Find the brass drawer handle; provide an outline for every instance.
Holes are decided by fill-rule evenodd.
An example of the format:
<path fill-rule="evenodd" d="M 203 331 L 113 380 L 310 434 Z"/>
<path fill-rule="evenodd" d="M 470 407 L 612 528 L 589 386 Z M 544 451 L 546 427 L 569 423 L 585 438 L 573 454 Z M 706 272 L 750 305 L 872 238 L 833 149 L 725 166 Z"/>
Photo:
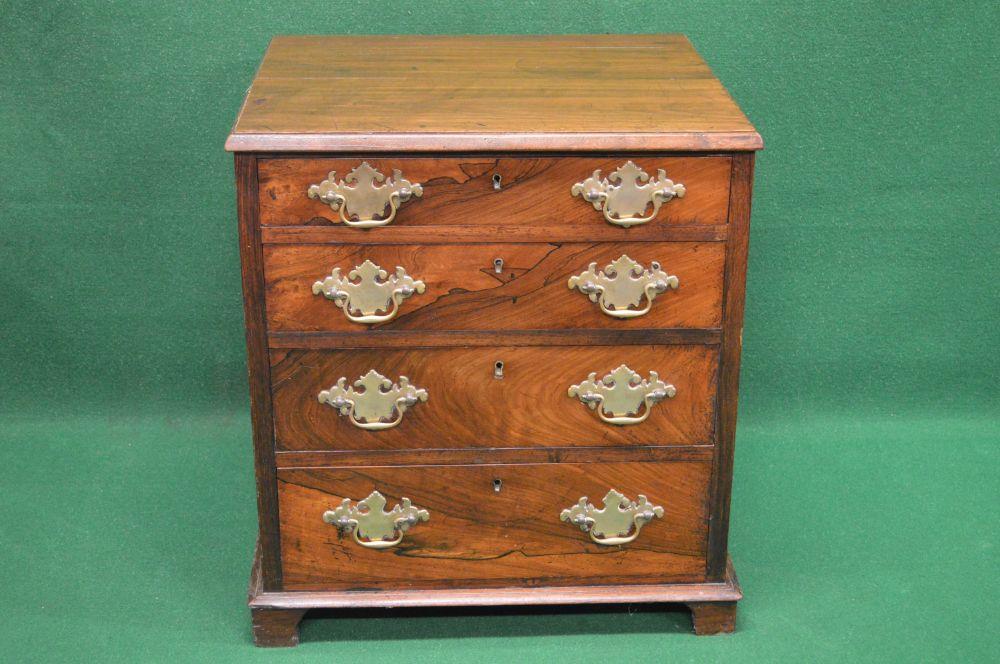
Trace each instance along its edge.
<path fill-rule="evenodd" d="M 386 322 L 395 317 L 403 300 L 416 293 L 424 293 L 425 283 L 408 275 L 403 267 L 397 266 L 394 274 L 390 276 L 388 272 L 367 259 L 343 277 L 340 268 L 333 269 L 331 275 L 313 284 L 312 291 L 314 295 L 322 294 L 342 309 L 349 320 L 356 323 L 371 324 Z"/>
<path fill-rule="evenodd" d="M 398 425 L 407 409 L 421 402 L 426 402 L 428 398 L 427 390 L 419 388 L 411 384 L 406 376 L 400 376 L 398 385 L 374 370 L 370 371 L 354 382 L 352 387 L 347 387 L 347 377 L 341 377 L 334 386 L 319 393 L 318 397 L 319 401 L 337 409 L 340 415 L 348 417 L 352 424 L 365 430 L 384 430 Z M 363 388 L 360 392 L 356 388 Z"/>
<path fill-rule="evenodd" d="M 331 209 L 338 211 L 342 222 L 349 226 L 360 228 L 369 228 L 387 225 L 394 220 L 399 206 L 414 197 L 422 196 L 422 185 L 405 179 L 398 169 L 394 169 L 392 177 L 387 180 L 383 174 L 373 168 L 367 162 L 363 162 L 348 173 L 344 180 L 337 182 L 335 170 L 330 172 L 327 179 L 308 188 L 307 195 L 312 199 L 317 199 L 329 205 Z M 383 216 L 387 207 L 391 210 L 387 216 Z"/>
<path fill-rule="evenodd" d="M 602 180 L 600 169 L 594 171 L 591 177 L 573 185 L 571 192 L 573 196 L 580 196 L 588 202 L 592 203 L 595 209 L 602 210 L 605 219 L 610 223 L 627 228 L 631 226 L 646 223 L 655 217 L 661 205 L 675 197 L 682 198 L 686 192 L 684 185 L 668 179 L 663 169 L 658 169 L 656 179 L 651 181 L 647 173 L 631 161 L 628 161 Z M 647 216 L 640 215 L 652 204 L 652 212 Z"/>
<path fill-rule="evenodd" d="M 643 526 L 657 517 L 662 518 L 664 513 L 663 507 L 654 505 L 641 493 L 635 503 L 612 488 L 603 499 L 604 509 L 599 509 L 589 502 L 586 496 L 580 498 L 577 504 L 570 508 L 562 510 L 560 517 L 562 521 L 570 523 L 589 533 L 590 537 L 595 543 L 606 546 L 623 545 L 635 540 Z"/>
<path fill-rule="evenodd" d="M 610 316 L 618 318 L 632 318 L 644 315 L 650 311 L 654 297 L 670 289 L 678 289 L 679 279 L 662 271 L 659 262 L 652 262 L 648 270 L 626 255 L 622 255 L 599 272 L 596 261 L 591 263 L 586 271 L 569 279 L 568 286 L 570 290 L 577 289 L 582 293 L 587 294 L 592 302 L 598 302 L 601 311 Z M 646 300 L 646 306 L 640 309 L 630 308 L 639 306 L 644 296 Z"/>
<path fill-rule="evenodd" d="M 385 498 L 376 490 L 355 506 L 350 499 L 344 499 L 338 507 L 323 514 L 323 521 L 337 527 L 342 534 L 350 532 L 357 543 L 365 548 L 382 549 L 393 547 L 400 543 L 407 530 L 421 521 L 429 521 L 429 514 L 427 510 L 414 507 L 408 498 L 404 498 L 387 513 L 384 509 L 387 503 Z"/>
<path fill-rule="evenodd" d="M 569 397 L 578 399 L 597 413 L 602 421 L 616 425 L 628 425 L 641 423 L 648 417 L 653 406 L 665 399 L 676 396 L 676 389 L 673 385 L 665 383 L 659 379 L 657 372 L 651 371 L 648 379 L 642 379 L 640 375 L 623 364 L 598 381 L 596 372 L 589 373 L 588 379 L 577 385 L 571 386 L 568 391 Z"/>

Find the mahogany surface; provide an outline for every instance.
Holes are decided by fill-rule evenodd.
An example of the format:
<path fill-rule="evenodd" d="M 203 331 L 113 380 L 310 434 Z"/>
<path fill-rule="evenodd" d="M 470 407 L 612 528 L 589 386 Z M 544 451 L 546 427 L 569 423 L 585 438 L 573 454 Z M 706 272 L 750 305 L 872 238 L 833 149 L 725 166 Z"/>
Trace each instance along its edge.
<path fill-rule="evenodd" d="M 259 646 L 290 646 L 298 644 L 298 623 L 309 608 L 342 609 L 421 607 L 452 607 L 508 605 L 529 606 L 547 604 L 595 604 L 621 601 L 622 595 L 627 595 L 630 604 L 685 602 L 691 610 L 696 634 L 722 633 L 735 626 L 735 604 L 743 595 L 730 560 L 725 578 L 719 582 L 611 585 L 462 588 L 399 588 L 386 590 L 262 591 L 260 580 L 260 553 L 258 549 L 251 572 L 248 600 L 253 619 L 255 643 Z M 718 611 L 703 610 L 710 605 L 718 605 Z"/>
<path fill-rule="evenodd" d="M 633 245 L 645 242 L 720 242 L 728 239 L 729 229 L 728 224 L 647 224 L 625 228 L 608 224 L 596 224 L 588 220 L 575 225 L 561 224 L 552 227 L 508 224 L 501 220 L 491 225 L 470 223 L 471 219 L 466 219 L 464 224 L 431 225 L 417 226 L 391 225 L 380 228 L 377 233 L 361 233 L 342 224 L 329 224 L 322 220 L 311 225 L 279 226 L 263 226 L 260 231 L 261 241 L 268 244 L 336 243 L 364 245 L 423 244 L 518 243 L 530 242 L 553 243 L 609 242 L 627 242 Z"/>
<path fill-rule="evenodd" d="M 714 582 L 653 584 L 649 583 L 632 583 L 625 585 L 529 586 L 511 586 L 492 588 L 399 588 L 385 590 L 264 591 L 261 587 L 260 554 L 257 550 L 249 581 L 248 604 L 251 609 L 296 610 L 315 608 L 327 609 L 463 606 L 527 606 L 553 604 L 596 604 L 619 602 L 623 594 L 628 594 L 630 603 L 720 603 L 735 602 L 743 598 L 741 587 L 730 560 L 724 580 Z"/>
<path fill-rule="evenodd" d="M 486 155 L 455 158 L 362 156 L 345 158 L 264 159 L 260 162 L 260 222 L 266 226 L 299 225 L 323 225 L 341 220 L 339 214 L 321 201 L 307 197 L 308 186 L 324 181 L 332 170 L 339 181 L 364 160 L 388 178 L 398 168 L 406 179 L 423 185 L 423 195 L 401 204 L 393 227 L 470 225 L 543 228 L 550 232 L 576 226 L 618 231 L 619 239 L 625 230 L 608 225 L 601 212 L 578 196 L 571 196 L 571 186 L 591 176 L 599 168 L 605 178 L 630 159 L 654 179 L 661 168 L 672 181 L 685 184 L 686 194 L 663 204 L 655 225 L 662 228 L 671 224 L 709 225 L 726 223 L 729 200 L 730 157 L 667 157 L 656 155 L 616 155 L 612 157 L 574 157 L 497 158 Z M 493 175 L 501 175 L 500 190 L 494 188 Z M 486 228 L 480 234 L 488 238 Z"/>
<path fill-rule="evenodd" d="M 280 37 L 273 39 L 226 145 L 234 151 L 259 525 L 249 598 L 256 644 L 284 647 L 298 642 L 298 623 L 309 608 L 677 601 L 689 605 L 696 634 L 732 632 L 741 591 L 729 558 L 728 538 L 754 156 L 761 139 L 685 37 L 677 35 L 588 35 L 584 36 Z M 330 207 L 305 193 L 335 170 L 339 180 L 363 162 L 423 185 L 423 195 L 403 203 L 391 225 L 370 229 L 349 228 Z M 685 196 L 664 202 L 653 221 L 629 228 L 615 226 L 569 189 L 600 168 L 605 178 L 628 160 L 685 185 Z M 347 272 L 367 259 L 392 272 L 398 264 L 427 288 L 404 301 L 395 320 L 371 326 L 348 322 L 340 308 L 311 289 L 337 266 Z M 680 289 L 659 294 L 644 317 L 611 319 L 566 281 L 595 262 L 600 269 L 623 254 L 647 266 L 654 260 L 680 280 Z M 429 400 L 409 409 L 396 428 L 365 431 L 316 398 L 342 376 L 352 381 L 373 369 L 396 382 L 402 375 L 429 392 Z M 656 370 L 678 393 L 653 407 L 646 422 L 627 426 L 608 425 L 566 391 L 593 372 L 602 377 L 624 363 L 644 377 Z M 344 498 L 363 499 L 376 489 L 393 505 L 405 496 L 432 514 L 392 548 L 371 551 L 321 519 Z M 612 487 L 633 500 L 642 494 L 666 510 L 629 543 L 604 547 L 558 517 L 584 495 L 597 505 Z M 493 376 L 496 361 L 504 362 L 503 379 Z M 505 261 L 501 274 L 492 270 L 495 257 Z"/>
<path fill-rule="evenodd" d="M 761 138 L 684 35 L 418 36 L 337 36 L 281 36 L 273 38 L 227 142 L 227 149 L 252 151 L 299 150 L 505 150 L 576 149 L 759 150 Z"/>
<path fill-rule="evenodd" d="M 711 466 L 707 462 L 685 463 L 637 463 L 533 464 L 284 470 L 279 472 L 279 503 L 282 529 L 283 573 L 286 589 L 316 590 L 345 588 L 446 587 L 592 583 L 667 582 L 703 582 L 707 541 L 706 499 Z M 363 548 L 322 520 L 322 513 L 339 505 L 343 498 L 363 499 L 377 488 L 392 506 L 405 496 L 430 513 L 430 519 L 411 528 L 397 547 L 381 550 Z M 642 494 L 665 510 L 664 516 L 644 526 L 638 538 L 628 546 L 600 546 L 577 527 L 560 520 L 560 512 L 585 496 L 599 506 L 610 485 L 630 496 Z M 495 491 L 494 481 L 501 481 L 500 491 Z"/>
<path fill-rule="evenodd" d="M 734 157 L 732 197 L 730 208 L 730 222 L 735 232 L 731 240 L 727 242 L 723 342 L 719 381 L 716 458 L 711 500 L 713 517 L 710 535 L 709 578 L 722 579 L 728 559 L 727 547 L 739 383 L 739 373 L 742 343 L 751 196 L 753 177 L 754 154 L 741 154 Z"/>
<path fill-rule="evenodd" d="M 661 346 L 529 347 L 316 351 L 272 350 L 272 367 L 275 441 L 278 450 L 361 449 L 390 449 L 626 445 L 709 444 L 713 442 L 717 360 L 717 347 L 692 345 Z M 390 430 L 369 431 L 358 428 L 329 405 L 318 402 L 318 394 L 346 376 L 349 384 L 372 369 L 395 381 L 403 374 L 416 386 L 428 390 L 428 400 L 407 410 L 400 424 Z M 591 409 L 566 393 L 570 386 L 586 380 L 590 372 L 598 372 L 598 380 L 624 362 L 645 378 L 651 370 L 678 389 L 675 397 L 654 405 L 646 422 L 635 426 L 614 426 L 603 423 Z M 494 363 L 504 361 L 504 379 L 494 378 Z"/>
<path fill-rule="evenodd" d="M 725 250 L 723 243 L 644 243 L 550 244 L 412 245 L 269 245 L 264 248 L 268 327 L 272 331 L 364 331 L 370 329 L 415 330 L 597 329 L 719 328 L 722 320 L 722 293 Z M 334 302 L 312 292 L 312 286 L 338 266 L 343 276 L 368 259 L 391 273 L 401 265 L 409 275 L 426 283 L 426 291 L 404 300 L 394 320 L 373 326 L 352 322 Z M 624 254 L 647 268 L 657 260 L 668 274 L 679 277 L 680 286 L 657 296 L 648 315 L 625 320 L 606 315 L 580 291 L 568 289 L 568 279 L 585 271 L 593 261 L 600 270 Z M 503 270 L 498 274 L 493 266 L 496 258 L 503 259 Z"/>

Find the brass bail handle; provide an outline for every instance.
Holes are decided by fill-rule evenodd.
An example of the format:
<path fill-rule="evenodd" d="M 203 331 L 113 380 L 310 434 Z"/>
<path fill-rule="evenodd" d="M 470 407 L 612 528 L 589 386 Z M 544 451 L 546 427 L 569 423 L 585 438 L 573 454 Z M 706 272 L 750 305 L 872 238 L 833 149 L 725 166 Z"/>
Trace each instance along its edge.
<path fill-rule="evenodd" d="M 597 267 L 597 262 L 592 262 L 584 272 L 569 278 L 568 285 L 570 290 L 577 289 L 588 296 L 591 302 L 596 302 L 603 313 L 611 317 L 623 319 L 639 317 L 649 312 L 657 295 L 679 287 L 679 278 L 663 271 L 660 264 L 654 260 L 648 269 L 625 255 L 623 255 L 600 270 Z M 646 306 L 640 306 L 644 298 Z"/>
<path fill-rule="evenodd" d="M 654 219 L 662 204 L 674 198 L 682 198 L 686 192 L 685 186 L 668 179 L 663 169 L 658 169 L 656 179 L 651 180 L 649 175 L 632 161 L 627 161 L 606 178 L 602 178 L 600 169 L 594 171 L 590 177 L 573 185 L 570 192 L 574 196 L 579 196 L 602 212 L 605 220 L 612 224 L 626 228 L 646 223 Z M 651 205 L 653 209 L 647 216 L 642 215 Z"/>
<path fill-rule="evenodd" d="M 430 516 L 428 510 L 414 507 L 409 498 L 401 497 L 401 503 L 396 505 L 388 512 L 384 509 L 387 503 L 385 497 L 375 489 L 366 499 L 353 504 L 351 499 L 344 499 L 337 508 L 323 512 L 323 521 L 337 527 L 341 534 L 351 533 L 355 542 L 365 548 L 378 549 L 387 549 L 399 544 L 408 530 L 422 521 L 427 522 Z"/>
<path fill-rule="evenodd" d="M 406 376 L 400 376 L 397 384 L 374 370 L 370 371 L 354 382 L 352 386 L 348 386 L 346 377 L 339 378 L 334 386 L 319 393 L 317 400 L 336 409 L 339 415 L 346 417 L 354 425 L 365 430 L 376 431 L 392 428 L 399 424 L 408 409 L 428 400 L 428 390 L 413 386 Z"/>
<path fill-rule="evenodd" d="M 351 170 L 341 182 L 336 179 L 336 171 L 331 171 L 326 180 L 310 186 L 307 191 L 308 197 L 322 202 L 338 213 L 341 222 L 354 228 L 370 228 L 388 225 L 394 220 L 399 206 L 414 197 L 422 197 L 423 185 L 406 180 L 398 169 L 393 170 L 392 177 L 387 177 L 363 161 L 359 166 Z M 390 212 L 385 214 L 386 207 Z"/>
<path fill-rule="evenodd" d="M 361 324 L 376 324 L 386 322 L 395 318 L 403 301 L 415 294 L 422 294 L 425 290 L 424 282 L 410 276 L 403 267 L 397 266 L 393 275 L 368 259 L 361 264 L 353 268 L 346 276 L 342 276 L 340 267 L 334 269 L 330 275 L 312 285 L 313 295 L 322 295 L 341 308 L 349 321 Z"/>
<path fill-rule="evenodd" d="M 596 411 L 600 419 L 607 423 L 620 426 L 639 424 L 648 418 L 653 407 L 663 400 L 674 397 L 677 391 L 674 386 L 661 380 L 656 371 L 650 371 L 648 379 L 644 379 L 627 365 L 623 364 L 599 380 L 596 372 L 591 372 L 586 380 L 568 389 L 568 397 L 577 399 L 591 409 Z"/>
<path fill-rule="evenodd" d="M 588 501 L 586 496 L 580 498 L 577 504 L 561 511 L 560 520 L 577 526 L 589 535 L 592 541 L 603 546 L 618 546 L 630 543 L 637 538 L 643 526 L 656 518 L 663 518 L 664 509 L 649 502 L 645 495 L 638 495 L 637 501 L 632 501 L 616 490 L 611 488 L 603 499 L 604 507 L 599 509 Z"/>

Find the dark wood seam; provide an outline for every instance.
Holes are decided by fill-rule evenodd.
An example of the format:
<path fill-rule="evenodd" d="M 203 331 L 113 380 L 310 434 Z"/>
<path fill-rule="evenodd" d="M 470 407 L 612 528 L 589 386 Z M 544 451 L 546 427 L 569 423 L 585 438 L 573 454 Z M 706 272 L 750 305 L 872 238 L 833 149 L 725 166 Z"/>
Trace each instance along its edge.
<path fill-rule="evenodd" d="M 723 335 L 720 328 L 675 328 L 656 330 L 532 330 L 499 332 L 485 330 L 465 331 L 447 331 L 375 330 L 361 333 L 349 332 L 271 332 L 268 338 L 270 347 L 276 349 L 389 348 L 401 343 L 410 348 L 427 348 L 461 346 L 583 346 L 606 345 L 719 345 Z"/>
<path fill-rule="evenodd" d="M 707 444 L 606 448 L 598 447 L 576 448 L 463 448 L 459 449 L 443 448 L 404 450 L 298 450 L 278 449 L 275 456 L 279 470 L 302 469 L 378 467 L 457 466 L 482 465 L 500 466 L 602 463 L 702 463 L 711 461 L 715 445 Z M 420 459 L 429 455 L 435 455 L 433 460 Z M 441 456 L 451 456 L 442 460 Z"/>

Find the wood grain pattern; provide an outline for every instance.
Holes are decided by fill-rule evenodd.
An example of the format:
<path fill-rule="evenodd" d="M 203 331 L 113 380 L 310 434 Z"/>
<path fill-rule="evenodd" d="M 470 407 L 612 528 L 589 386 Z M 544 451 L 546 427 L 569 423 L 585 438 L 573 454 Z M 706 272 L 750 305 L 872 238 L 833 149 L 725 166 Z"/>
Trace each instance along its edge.
<path fill-rule="evenodd" d="M 697 634 L 733 631 L 740 589 L 727 554 L 753 161 L 761 139 L 685 38 L 673 35 L 593 35 L 537 37 L 278 37 L 270 46 L 226 146 L 235 151 L 260 540 L 249 598 L 258 645 L 295 645 L 298 621 L 310 607 L 428 606 L 671 601 L 689 604 Z M 364 159 L 387 175 L 395 168 L 424 187 L 423 197 L 404 204 L 392 225 L 367 231 L 346 227 L 328 206 L 307 198 L 306 189 L 335 170 L 340 179 Z M 390 270 L 400 264 L 428 289 L 404 302 L 399 319 L 374 328 L 349 323 L 332 303 L 310 291 L 334 267 L 350 268 L 367 258 Z M 629 229 L 615 227 L 569 189 L 599 168 L 606 176 L 630 158 L 653 176 L 658 168 L 686 186 L 686 197 L 665 203 L 653 222 Z M 600 267 L 623 253 L 645 264 L 655 259 L 682 281 L 680 290 L 658 296 L 649 315 L 624 321 L 609 318 L 565 282 L 595 260 Z M 398 427 L 377 433 L 359 429 L 316 398 L 342 375 L 353 380 L 373 368 L 396 381 L 402 374 L 430 392 L 429 400 L 409 410 Z M 602 376 L 624 362 L 644 376 L 652 369 L 678 388 L 677 396 L 654 407 L 647 422 L 622 428 L 606 424 L 565 390 L 594 370 Z M 393 503 L 405 495 L 432 513 L 395 548 L 376 552 L 341 538 L 320 516 L 344 497 L 363 498 L 377 487 Z M 557 516 L 584 495 L 598 503 L 610 487 L 663 504 L 667 512 L 627 547 L 601 547 Z M 491 271 L 497 256 L 506 262 L 503 275 Z M 502 381 L 492 375 L 497 360 L 505 362 Z"/>
<path fill-rule="evenodd" d="M 331 609 L 370 608 L 508 606 L 522 606 L 592 604 L 623 602 L 631 604 L 645 603 L 727 602 L 740 600 L 743 595 L 730 560 L 728 576 L 721 582 L 608 585 L 548 586 L 477 588 L 411 588 L 403 587 L 381 590 L 343 590 L 250 592 L 250 608 L 298 609 L 319 608 Z"/>
<path fill-rule="evenodd" d="M 526 347 L 324 351 L 271 351 L 276 447 L 285 450 L 371 450 L 388 449 L 705 444 L 713 441 L 717 349 L 709 346 L 607 346 L 603 347 Z M 407 411 L 400 426 L 382 431 L 363 431 L 316 398 L 319 392 L 332 386 L 343 375 L 352 381 L 373 369 L 396 381 L 401 374 L 429 392 L 429 399 Z M 675 397 L 654 406 L 647 420 L 639 425 L 617 426 L 602 423 L 594 412 L 566 393 L 570 385 L 581 383 L 592 370 L 602 376 L 624 363 L 645 377 L 652 369 L 678 389 Z M 505 362 L 503 380 L 494 379 L 493 370 L 496 360 Z"/>
<path fill-rule="evenodd" d="M 443 587 L 592 583 L 651 582 L 695 582 L 703 580 L 707 537 L 706 501 L 710 471 L 709 463 L 627 463 L 619 464 L 557 464 L 505 466 L 482 465 L 402 468 L 287 470 L 280 472 L 279 486 L 285 589 L 311 590 L 344 588 Z M 384 550 L 364 549 L 321 520 L 323 512 L 338 505 L 343 498 L 361 499 L 377 488 L 392 506 L 405 496 L 430 513 L 430 520 L 411 528 L 399 546 Z M 611 487 L 633 498 L 640 493 L 665 509 L 664 517 L 647 525 L 633 543 L 620 547 L 604 547 L 591 542 L 587 534 L 559 519 L 559 513 L 587 495 L 598 504 Z M 503 482 L 500 492 L 494 490 L 494 480 Z"/>
<path fill-rule="evenodd" d="M 722 579 L 728 557 L 728 536 L 739 383 L 739 374 L 742 342 L 750 216 L 753 177 L 754 155 L 735 155 L 733 163 L 733 182 L 730 224 L 733 230 L 731 238 L 727 243 L 723 343 L 719 382 L 718 438 L 711 495 L 712 518 L 708 567 L 709 579 Z"/>
<path fill-rule="evenodd" d="M 243 151 L 313 153 L 359 153 L 396 152 L 405 147 L 411 153 L 495 151 L 554 152 L 578 151 L 583 152 L 618 150 L 629 152 L 654 151 L 691 151 L 706 152 L 729 151 L 755 151 L 763 148 L 762 138 L 756 133 L 732 132 L 674 132 L 667 134 L 644 132 L 628 132 L 612 133 L 595 131 L 586 133 L 542 132 L 519 134 L 446 133 L 382 134 L 247 133 L 230 135 L 226 142 L 226 149 L 235 152 Z"/>
<path fill-rule="evenodd" d="M 571 195 L 571 188 L 600 168 L 605 177 L 631 158 L 653 178 L 661 167 L 673 181 L 686 185 L 686 195 L 664 203 L 655 219 L 645 224 L 665 229 L 672 225 L 715 225 L 727 223 L 731 158 L 727 156 L 697 157 L 632 156 L 596 157 L 420 157 L 367 155 L 347 158 L 281 158 L 261 160 L 259 171 L 262 226 L 339 224 L 339 214 L 322 202 L 307 197 L 308 187 L 327 178 L 329 171 L 336 171 L 339 180 L 364 160 L 388 177 L 397 168 L 411 182 L 423 184 L 423 197 L 412 199 L 400 207 L 392 227 L 482 225 L 484 232 L 491 226 L 544 228 L 555 231 L 578 227 L 617 231 L 616 239 L 625 239 L 624 230 L 606 222 L 601 212 L 582 199 Z M 377 236 L 382 228 L 368 230 L 352 229 L 359 235 Z M 494 189 L 492 178 L 495 173 L 503 178 L 500 191 Z"/>
<path fill-rule="evenodd" d="M 262 587 L 266 590 L 280 589 L 281 581 L 278 524 L 270 375 L 264 307 L 264 288 L 262 246 L 259 239 L 257 169 L 257 160 L 253 155 L 237 154 L 234 161 L 236 180 L 239 242 L 241 261 L 244 312 L 248 365 L 248 374 L 259 524 L 258 540 L 260 549 Z"/>
<path fill-rule="evenodd" d="M 538 244 L 488 245 L 403 245 L 381 246 L 335 245 L 269 245 L 264 248 L 268 327 L 270 331 L 360 331 L 368 329 L 437 330 L 579 329 L 712 328 L 721 326 L 724 245 L 720 243 L 568 244 Z M 344 276 L 367 259 L 391 273 L 401 265 L 409 275 L 426 283 L 426 291 L 404 300 L 394 320 L 374 326 L 351 322 L 334 302 L 311 291 L 313 283 L 326 277 L 337 266 Z M 567 279 L 584 271 L 592 261 L 601 269 L 625 253 L 645 267 L 658 260 L 665 271 L 680 278 L 680 288 L 657 295 L 650 312 L 633 320 L 609 317 L 583 293 L 568 288 Z M 503 259 L 503 271 L 498 274 L 492 265 L 495 258 Z"/>
<path fill-rule="evenodd" d="M 261 239 L 266 244 L 298 244 L 319 243 L 360 245 L 510 243 L 538 242 L 545 243 L 615 242 L 641 243 L 646 242 L 720 242 L 728 239 L 728 224 L 667 225 L 647 224 L 626 229 L 608 224 L 596 225 L 561 226 L 557 227 L 501 225 L 463 225 L 389 226 L 379 228 L 376 233 L 359 233 L 357 229 L 342 225 L 300 226 L 268 226 L 261 229 Z"/>
<path fill-rule="evenodd" d="M 332 36 L 276 37 L 271 43 L 227 143 L 227 150 L 300 149 L 304 150 L 389 149 L 550 149 L 553 145 L 583 149 L 625 149 L 631 140 L 637 149 L 759 149 L 760 137 L 683 35 L 475 36 L 380 36 L 374 40 L 368 37 Z"/>

